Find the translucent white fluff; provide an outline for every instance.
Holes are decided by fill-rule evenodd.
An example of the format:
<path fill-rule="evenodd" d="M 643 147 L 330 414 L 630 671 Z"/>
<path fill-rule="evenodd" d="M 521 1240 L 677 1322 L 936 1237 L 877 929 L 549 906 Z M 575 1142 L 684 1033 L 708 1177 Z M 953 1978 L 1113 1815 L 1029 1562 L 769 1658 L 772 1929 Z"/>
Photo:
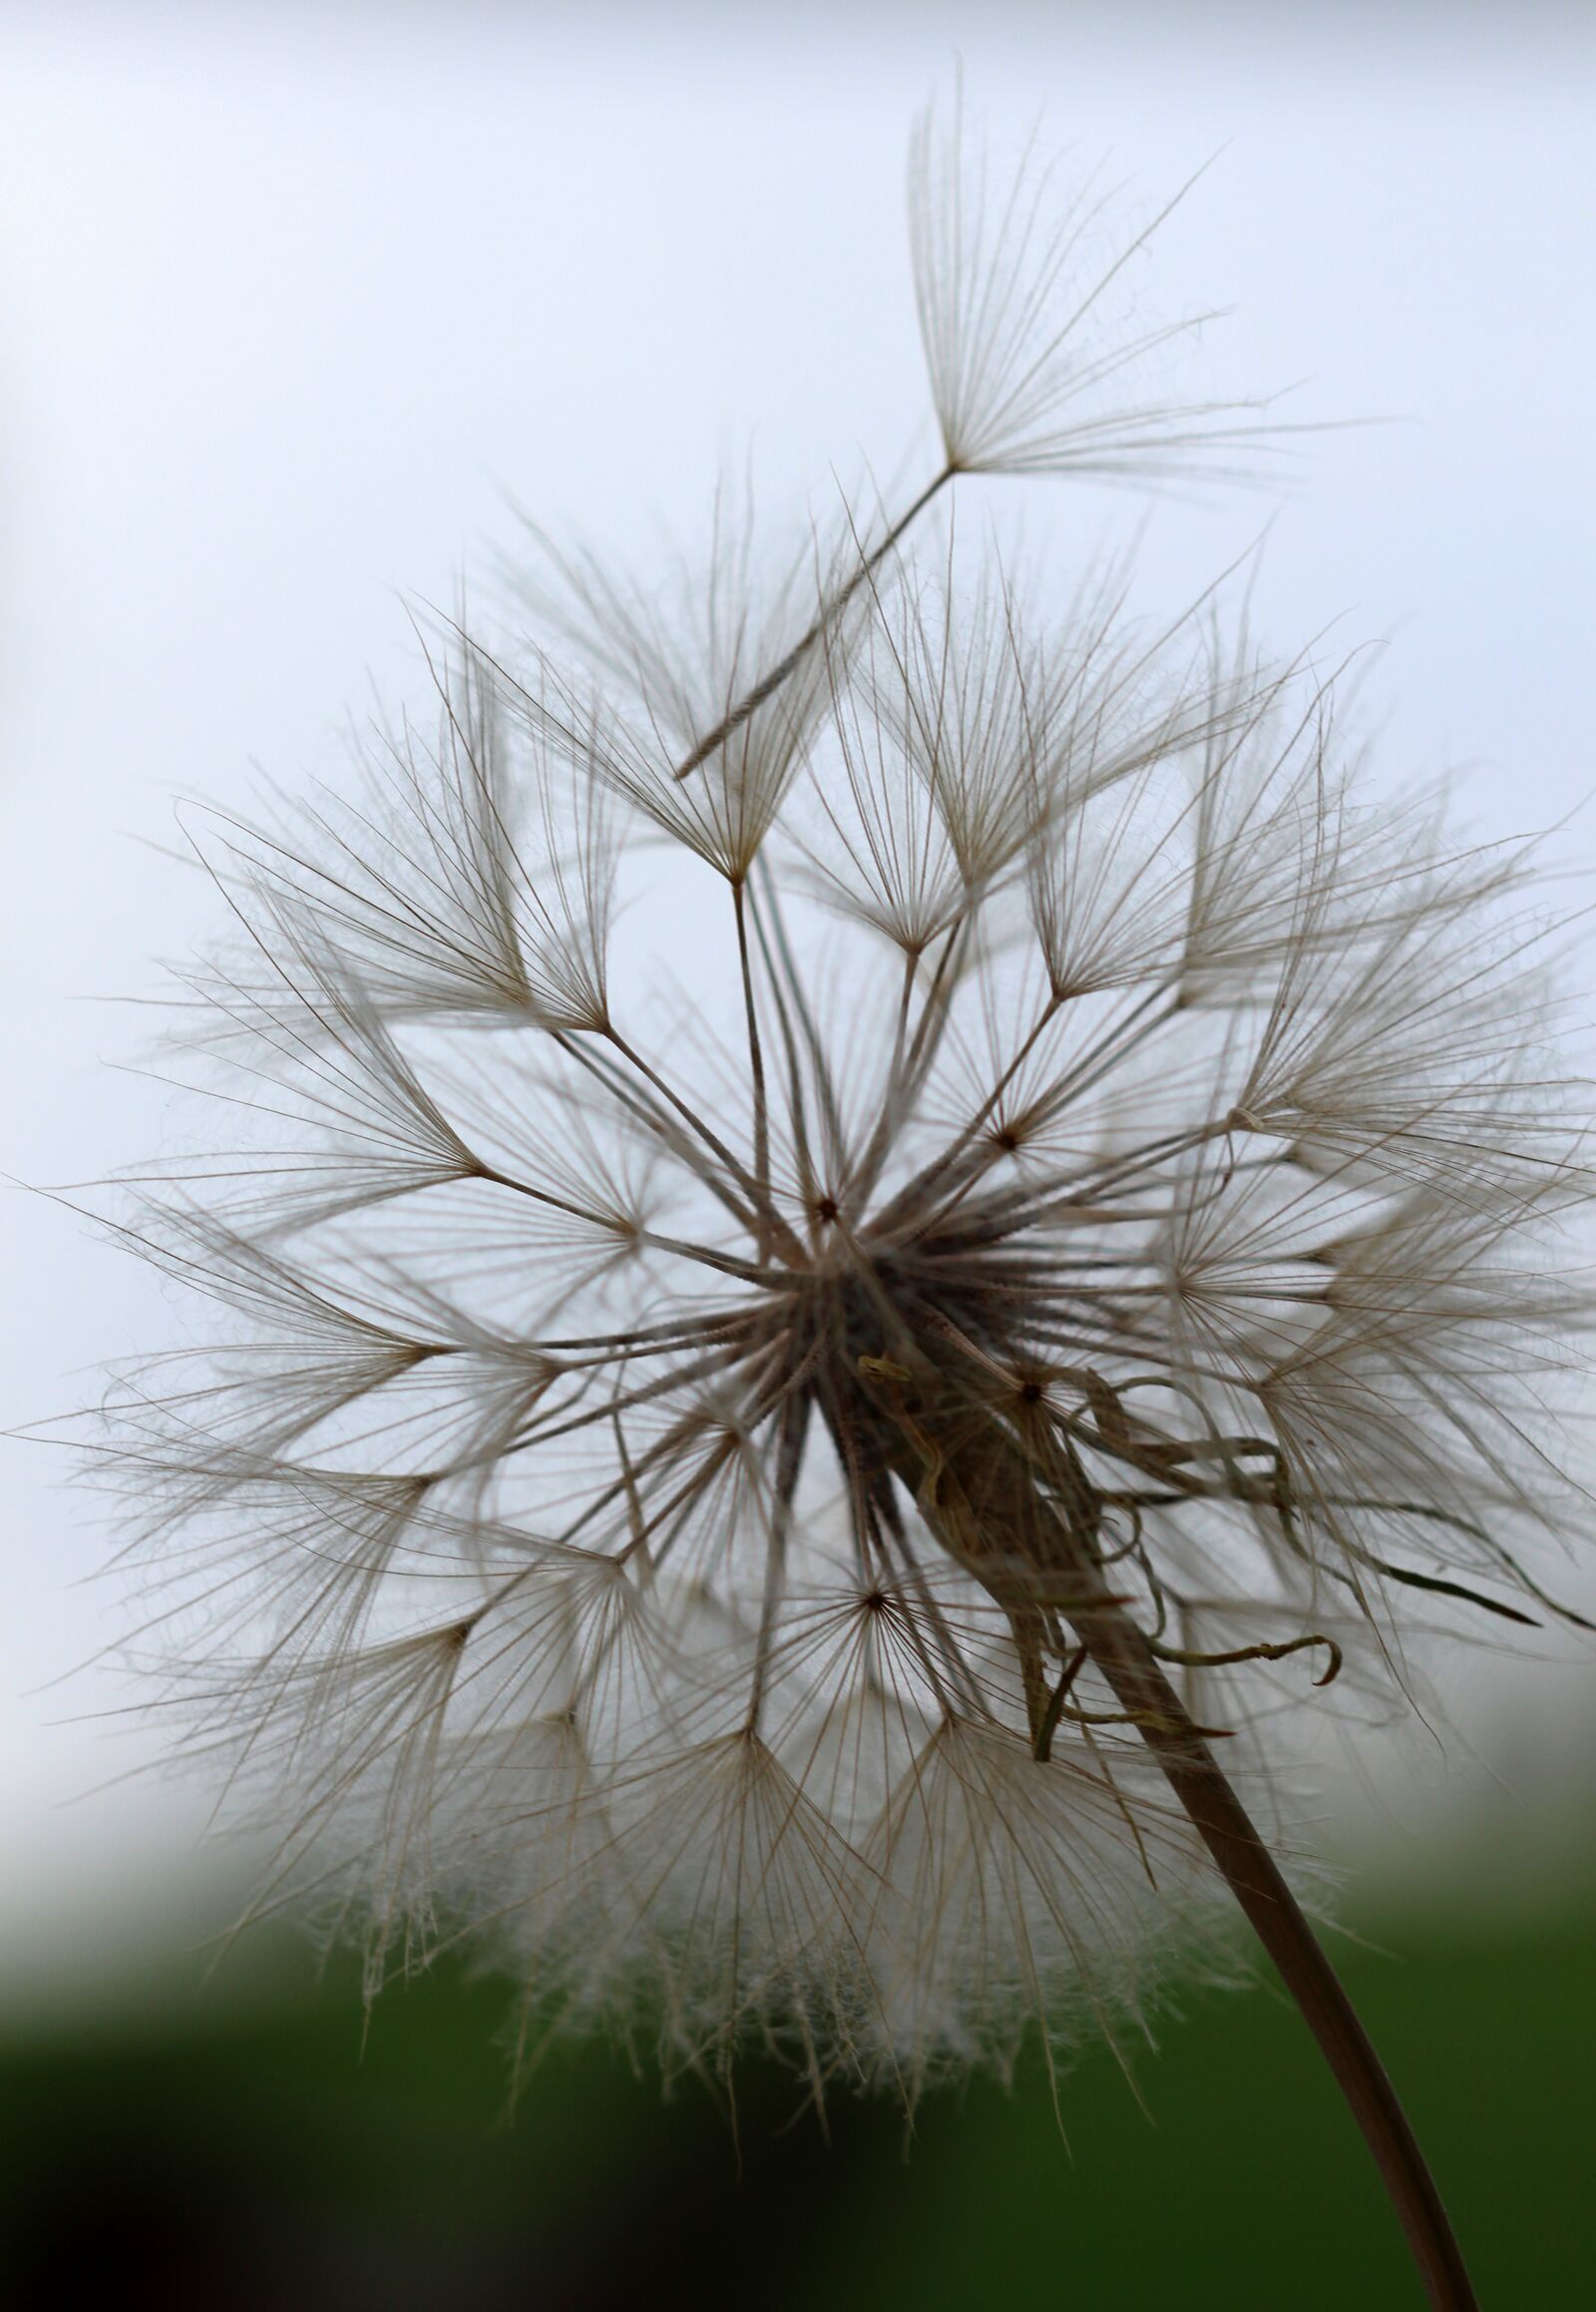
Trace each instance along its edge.
<path fill-rule="evenodd" d="M 281 1830 L 279 1889 L 364 1922 L 374 1980 L 440 1935 L 473 1934 L 523 1967 L 531 2033 L 564 2018 L 648 2025 L 668 2066 L 698 2065 L 767 2039 L 809 2074 L 898 2085 L 1133 2010 L 1151 1956 L 1223 1890 L 1098 1643 L 1128 1631 L 1255 1804 L 1268 1805 L 1292 1713 L 1401 1706 L 1411 1615 L 1538 1619 L 1567 1503 L 1553 1415 L 1584 1299 L 1546 1250 L 1589 1189 L 1578 1101 L 1544 1057 L 1551 1018 L 1525 853 L 1450 849 L 1431 804 L 1376 805 L 1341 764 L 1324 688 L 1216 634 L 1211 605 L 1155 632 L 1125 622 L 1106 579 L 1050 630 L 992 566 L 970 575 L 937 526 L 962 471 L 1167 468 L 1238 437 L 1130 385 L 1163 332 L 1103 341 L 1108 275 L 1077 277 L 1082 226 L 973 178 L 929 131 L 917 157 L 916 256 L 947 469 L 901 514 L 772 565 L 723 518 L 703 584 L 659 595 L 568 557 L 534 636 L 437 657 L 435 726 L 389 731 L 352 796 L 200 838 L 235 930 L 192 983 L 223 1144 L 146 1176 L 126 1235 L 223 1316 L 214 1342 L 122 1378 L 105 1452 L 148 1566 L 185 1737 Z"/>

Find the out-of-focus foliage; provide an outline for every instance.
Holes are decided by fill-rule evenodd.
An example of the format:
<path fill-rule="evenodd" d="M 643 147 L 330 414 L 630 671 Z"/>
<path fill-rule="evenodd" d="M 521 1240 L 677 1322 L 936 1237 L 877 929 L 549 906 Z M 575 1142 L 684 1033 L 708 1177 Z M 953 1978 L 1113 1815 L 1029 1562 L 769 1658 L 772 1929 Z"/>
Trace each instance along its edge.
<path fill-rule="evenodd" d="M 735 2136 L 726 2109 L 687 2081 L 669 2104 L 602 2045 L 557 2045 L 505 2125 L 506 2067 L 487 2042 L 506 2005 L 502 1983 L 428 1976 L 378 2006 L 362 2053 L 357 2002 L 339 1971 L 315 1988 L 302 1954 L 289 1950 L 265 1982 L 243 1960 L 198 1998 L 56 2026 L 0 2023 L 0 2296 L 18 2312 L 49 2312 L 71 2301 L 257 2312 L 539 2312 L 676 2303 L 858 2312 L 1066 2303 L 1071 2311 L 1396 2312 L 1418 2301 L 1359 2142 L 1296 2016 L 1264 1986 L 1240 1998 L 1199 1993 L 1134 2079 L 1144 2111 L 1106 2051 L 1091 2054 L 1064 2084 L 1061 2143 L 1037 2065 L 1009 2097 L 991 2082 L 925 2099 L 906 2160 L 903 2116 L 889 2105 L 833 2099 L 825 2142 L 788 2075 L 751 2066 L 738 2080 Z M 1596 1944 L 1586 1913 L 1463 1941 L 1432 1920 L 1340 1951 L 1351 1985 L 1424 2135 L 1487 2305 L 1557 2312 L 1589 2303 Z"/>

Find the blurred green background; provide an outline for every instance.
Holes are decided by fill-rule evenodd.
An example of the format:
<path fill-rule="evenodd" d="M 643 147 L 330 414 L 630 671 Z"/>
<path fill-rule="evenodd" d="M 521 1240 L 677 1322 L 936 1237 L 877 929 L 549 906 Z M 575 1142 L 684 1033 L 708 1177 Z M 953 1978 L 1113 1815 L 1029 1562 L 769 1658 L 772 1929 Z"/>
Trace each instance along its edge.
<path fill-rule="evenodd" d="M 1366 2152 L 1299 2021 L 1273 1988 L 1190 1992 L 1131 2059 L 1136 2093 L 1106 2050 L 1088 2052 L 1064 2082 L 1062 2142 L 1038 2065 L 1008 2093 L 991 2082 L 926 2099 L 911 2143 L 893 2107 L 834 2098 L 824 2139 L 789 2076 L 751 2065 L 738 2077 L 736 2123 L 703 2088 L 661 2091 L 601 2044 L 557 2046 L 507 2119 L 506 1985 L 442 1969 L 382 1995 L 365 2041 L 356 1970 L 263 1931 L 202 1988 L 200 1973 L 0 2019 L 1 2298 L 20 2312 L 77 2302 L 206 2307 L 453 2308 L 633 2306 L 912 2307 L 1143 2307 L 1385 2311 L 1422 2302 Z M 1596 1906 L 1449 1931 L 1436 1901 L 1336 1941 L 1339 1960 L 1426 2144 L 1487 2306 L 1548 2312 L 1592 2301 Z"/>

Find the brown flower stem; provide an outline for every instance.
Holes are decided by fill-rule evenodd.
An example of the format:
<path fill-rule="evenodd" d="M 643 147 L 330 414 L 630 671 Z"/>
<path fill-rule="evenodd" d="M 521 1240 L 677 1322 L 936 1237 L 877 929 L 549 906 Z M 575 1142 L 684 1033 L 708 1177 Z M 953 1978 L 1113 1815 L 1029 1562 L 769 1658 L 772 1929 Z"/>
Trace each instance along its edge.
<path fill-rule="evenodd" d="M 1086 1653 L 1140 1732 L 1314 2035 L 1373 2154 L 1435 2312 L 1477 2312 L 1477 2301 L 1437 2188 L 1395 2090 L 1344 1986 L 1229 1780 L 1128 1615 L 1113 1606 L 1072 1617 Z"/>
<path fill-rule="evenodd" d="M 1013 1428 L 981 1413 L 936 1365 L 935 1349 L 904 1334 L 905 1363 L 891 1356 L 861 1358 L 860 1377 L 882 1420 L 877 1447 L 952 1557 L 966 1566 L 1007 1612 L 1018 1649 L 1040 1757 L 1059 1712 L 1047 1702 L 1037 1630 L 1045 1608 L 1069 1621 L 1076 1640 L 1146 1743 L 1320 2046 L 1375 2158 L 1434 2312 L 1477 2312 L 1477 2302 L 1438 2191 L 1396 2095 L 1344 1987 L 1257 1828 L 1157 1660 L 1148 1639 L 1105 1580 L 1093 1546 L 1100 1504 L 1075 1454 L 1048 1448 L 1041 1429 L 1021 1417 Z"/>

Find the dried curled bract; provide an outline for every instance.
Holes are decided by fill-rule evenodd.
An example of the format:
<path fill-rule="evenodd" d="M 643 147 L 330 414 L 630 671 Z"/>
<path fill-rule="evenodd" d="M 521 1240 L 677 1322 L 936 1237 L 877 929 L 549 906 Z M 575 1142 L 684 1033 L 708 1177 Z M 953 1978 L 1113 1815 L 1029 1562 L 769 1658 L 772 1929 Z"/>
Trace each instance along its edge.
<path fill-rule="evenodd" d="M 916 259 L 948 471 L 900 518 L 777 570 L 726 542 L 691 621 L 579 561 L 541 646 L 459 644 L 435 665 L 436 734 L 388 733 L 355 800 L 198 838 L 236 923 L 230 953 L 195 975 L 226 1097 L 227 1144 L 146 1186 L 128 1232 L 151 1259 L 237 1319 L 218 1342 L 143 1370 L 113 1397 L 109 1465 L 127 1489 L 179 1659 L 171 1695 L 195 1741 L 285 1824 L 282 1882 L 367 1922 L 373 1965 L 458 1930 L 520 1954 L 534 2021 L 650 2018 L 668 2065 L 713 2064 L 753 2037 L 783 2046 L 812 2078 L 924 2079 L 1133 2004 L 1146 1953 L 1222 1888 L 1183 1775 L 1204 1740 L 1263 1804 L 1290 1713 L 1401 1698 L 1412 1616 L 1542 1618 L 1544 1562 L 1568 1512 L 1551 1417 L 1585 1295 L 1556 1274 L 1556 1231 L 1587 1194 L 1576 1093 L 1552 1075 L 1527 853 L 1448 849 L 1430 807 L 1377 803 L 1341 763 L 1325 686 L 1213 638 L 1212 606 L 1157 633 L 1127 622 L 1107 582 L 1049 628 L 1001 576 L 910 551 L 955 471 L 1153 470 L 1235 438 L 1203 413 L 1113 396 L 1161 334 L 1104 343 L 1072 222 L 944 175 L 922 146 Z"/>

